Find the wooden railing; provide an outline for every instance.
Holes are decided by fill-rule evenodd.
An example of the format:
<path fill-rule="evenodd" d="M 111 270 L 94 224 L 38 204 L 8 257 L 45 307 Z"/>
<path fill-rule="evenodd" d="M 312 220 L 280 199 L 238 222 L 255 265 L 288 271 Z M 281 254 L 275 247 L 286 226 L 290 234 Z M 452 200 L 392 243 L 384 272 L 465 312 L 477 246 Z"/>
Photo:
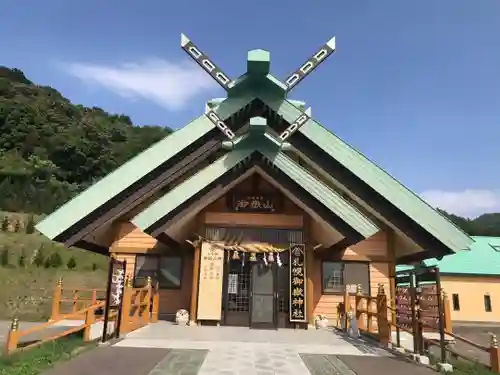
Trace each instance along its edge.
<path fill-rule="evenodd" d="M 446 358 L 445 351 L 455 357 L 460 357 L 469 361 L 478 362 L 469 356 L 458 352 L 446 345 L 442 337 L 441 340 L 431 339 L 424 337 L 423 332 L 439 332 L 435 325 L 426 324 L 424 319 L 415 319 L 414 323 L 415 327 L 413 330 L 399 326 L 396 322 L 396 309 L 389 306 L 387 297 L 385 293 L 383 284 L 379 284 L 377 296 L 374 297 L 363 295 L 360 284 L 357 288 L 354 307 L 351 303 L 351 297 L 347 289 L 344 294 L 344 328 L 348 330 L 350 321 L 349 317 L 355 317 L 357 326 L 361 333 L 367 333 L 375 337 L 383 344 L 388 344 L 392 341 L 391 332 L 395 328 L 397 335 L 397 346 L 400 346 L 399 332 L 403 331 L 413 335 L 418 332 L 418 340 L 425 342 L 429 345 L 439 345 L 441 349 L 441 360 L 445 361 Z M 458 335 L 452 332 L 452 323 L 450 313 L 450 302 L 445 292 L 442 292 L 443 323 L 445 335 L 451 337 L 457 342 L 469 345 L 480 351 L 485 353 L 488 359 L 487 363 L 483 363 L 491 372 L 500 374 L 500 351 L 497 336 L 491 333 L 490 346 L 481 345 Z M 417 343 L 417 347 L 413 349 L 416 354 L 424 354 L 423 346 Z"/>
<path fill-rule="evenodd" d="M 120 333 L 127 333 L 133 331 L 146 325 L 158 321 L 159 303 L 159 299 L 158 286 L 153 287 L 151 278 L 148 277 L 146 286 L 142 288 L 132 288 L 131 278 L 127 278 L 124 289 L 121 315 L 120 322 Z"/>
<path fill-rule="evenodd" d="M 96 311 L 102 309 L 104 306 L 104 302 L 97 302 L 97 303 L 70 314 L 61 315 L 58 320 L 53 320 L 30 328 L 25 330 L 20 330 L 18 318 L 14 318 L 11 325 L 7 338 L 5 346 L 5 352 L 8 354 L 12 354 L 20 349 L 24 350 L 38 346 L 47 342 L 53 341 L 58 339 L 83 330 L 83 341 L 91 341 L 91 329 L 93 324 L 103 319 L 103 317 L 97 318 L 96 315 Z M 41 332 L 55 327 L 57 323 L 63 320 L 78 320 L 81 316 L 85 317 L 84 323 L 75 327 L 71 327 L 63 331 L 53 335 L 45 337 L 27 344 L 28 345 L 20 345 L 22 339 L 29 335 L 40 334 Z"/>
<path fill-rule="evenodd" d="M 13 318 L 5 346 L 5 353 L 10 354 L 22 349 L 27 349 L 35 347 L 47 342 L 53 341 L 77 332 L 83 331 L 83 341 L 91 341 L 91 329 L 93 324 L 104 320 L 105 304 L 105 291 L 100 289 L 63 289 L 62 280 L 58 280 L 54 294 L 51 319 L 47 322 L 25 330 L 20 330 L 18 318 Z M 121 314 L 117 316 L 117 311 L 110 311 L 107 321 L 114 321 L 117 332 L 128 333 L 144 326 L 158 321 L 159 307 L 159 296 L 158 285 L 153 286 L 151 278 L 148 278 L 146 287 L 140 288 L 133 288 L 131 279 L 127 277 L 123 290 Z M 38 340 L 22 345 L 22 339 L 29 335 L 38 334 L 55 327 L 62 327 L 58 323 L 65 320 L 85 320 L 81 325 L 70 327 L 53 335 L 48 335 Z M 63 313 L 68 309 L 70 313 Z M 70 297 L 65 294 L 69 293 Z"/>
<path fill-rule="evenodd" d="M 383 344 L 388 344 L 391 340 L 391 332 L 388 311 L 388 301 L 383 284 L 379 284 L 377 296 L 373 296 L 363 295 L 360 284 L 358 284 L 355 299 L 355 305 L 351 306 L 351 298 L 347 287 L 344 294 L 344 326 L 346 330 L 349 329 L 350 320 L 349 317 L 355 316 L 357 325 L 360 332 L 370 334 L 374 336 Z"/>
<path fill-rule="evenodd" d="M 82 320 L 86 317 L 83 315 L 78 316 L 77 313 L 83 309 L 105 300 L 105 289 L 89 289 L 81 288 L 75 289 L 63 287 L 63 280 L 59 279 L 56 284 L 52 300 L 51 321 L 58 321 L 62 315 L 70 313 L 74 314 L 73 319 Z"/>

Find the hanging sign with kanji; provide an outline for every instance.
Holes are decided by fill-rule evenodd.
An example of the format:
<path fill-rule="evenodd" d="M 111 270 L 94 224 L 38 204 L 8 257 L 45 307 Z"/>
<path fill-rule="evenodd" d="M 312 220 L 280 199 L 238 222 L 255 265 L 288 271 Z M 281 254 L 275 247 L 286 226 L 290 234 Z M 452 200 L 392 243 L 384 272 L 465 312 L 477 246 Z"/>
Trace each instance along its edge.
<path fill-rule="evenodd" d="M 305 248 L 305 244 L 295 244 L 290 247 L 290 261 L 289 265 L 290 273 L 290 322 L 307 322 L 306 309 L 306 270 L 305 265 L 306 259 Z"/>
<path fill-rule="evenodd" d="M 278 201 L 277 197 L 269 195 L 232 195 L 232 210 L 238 212 L 271 213 L 275 213 L 278 209 Z"/>

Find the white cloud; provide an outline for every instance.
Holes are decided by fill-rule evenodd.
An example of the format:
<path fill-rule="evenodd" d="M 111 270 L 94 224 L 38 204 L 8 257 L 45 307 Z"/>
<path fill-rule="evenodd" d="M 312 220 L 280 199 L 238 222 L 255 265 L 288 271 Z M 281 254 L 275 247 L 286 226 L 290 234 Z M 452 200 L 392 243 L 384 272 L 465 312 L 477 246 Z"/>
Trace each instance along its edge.
<path fill-rule="evenodd" d="M 178 110 L 185 106 L 190 99 L 203 92 L 212 90 L 217 87 L 211 77 L 193 62 L 177 63 L 159 59 L 152 59 L 137 63 L 127 63 L 114 66 L 110 65 L 75 63 L 65 65 L 65 69 L 72 75 L 89 84 L 98 85 L 126 98 L 140 98 L 152 101 L 170 110 Z"/>
<path fill-rule="evenodd" d="M 467 189 L 462 191 L 453 191 L 431 190 L 426 191 L 421 194 L 422 198 L 432 205 L 432 206 L 440 208 L 448 212 L 459 215 L 472 218 L 484 213 L 496 212 L 500 212 L 500 191 L 481 189 Z"/>

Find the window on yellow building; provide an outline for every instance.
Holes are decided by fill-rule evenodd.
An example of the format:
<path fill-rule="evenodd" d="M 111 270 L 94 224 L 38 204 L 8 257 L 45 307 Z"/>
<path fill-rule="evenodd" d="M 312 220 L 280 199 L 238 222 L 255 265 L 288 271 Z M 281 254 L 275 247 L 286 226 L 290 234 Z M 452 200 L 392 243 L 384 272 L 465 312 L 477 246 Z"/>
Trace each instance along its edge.
<path fill-rule="evenodd" d="M 456 311 L 460 311 L 460 306 L 459 295 L 457 294 L 452 294 L 452 298 L 453 310 Z"/>
<path fill-rule="evenodd" d="M 492 312 L 491 298 L 490 295 L 486 294 L 485 296 L 484 294 L 484 302 L 485 312 Z"/>

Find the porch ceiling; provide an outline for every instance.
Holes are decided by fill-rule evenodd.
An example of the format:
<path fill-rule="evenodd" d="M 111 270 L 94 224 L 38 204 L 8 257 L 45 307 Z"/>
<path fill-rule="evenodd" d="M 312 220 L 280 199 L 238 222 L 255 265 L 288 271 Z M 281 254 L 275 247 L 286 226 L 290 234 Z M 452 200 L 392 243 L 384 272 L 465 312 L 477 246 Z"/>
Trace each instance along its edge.
<path fill-rule="evenodd" d="M 257 174 L 283 194 L 287 198 L 301 209 L 315 222 L 328 230 L 321 238 L 322 244 L 328 246 L 343 240 L 345 237 L 326 221 L 316 212 L 306 205 L 295 195 L 277 182 L 263 170 L 259 166 L 254 166 L 247 171 L 243 175 L 221 189 L 215 188 L 209 192 L 202 198 L 194 202 L 181 212 L 174 216 L 164 228 L 162 228 L 165 233 L 179 241 L 184 239 L 191 234 L 189 228 L 200 212 L 206 207 L 223 196 L 251 175 Z"/>

